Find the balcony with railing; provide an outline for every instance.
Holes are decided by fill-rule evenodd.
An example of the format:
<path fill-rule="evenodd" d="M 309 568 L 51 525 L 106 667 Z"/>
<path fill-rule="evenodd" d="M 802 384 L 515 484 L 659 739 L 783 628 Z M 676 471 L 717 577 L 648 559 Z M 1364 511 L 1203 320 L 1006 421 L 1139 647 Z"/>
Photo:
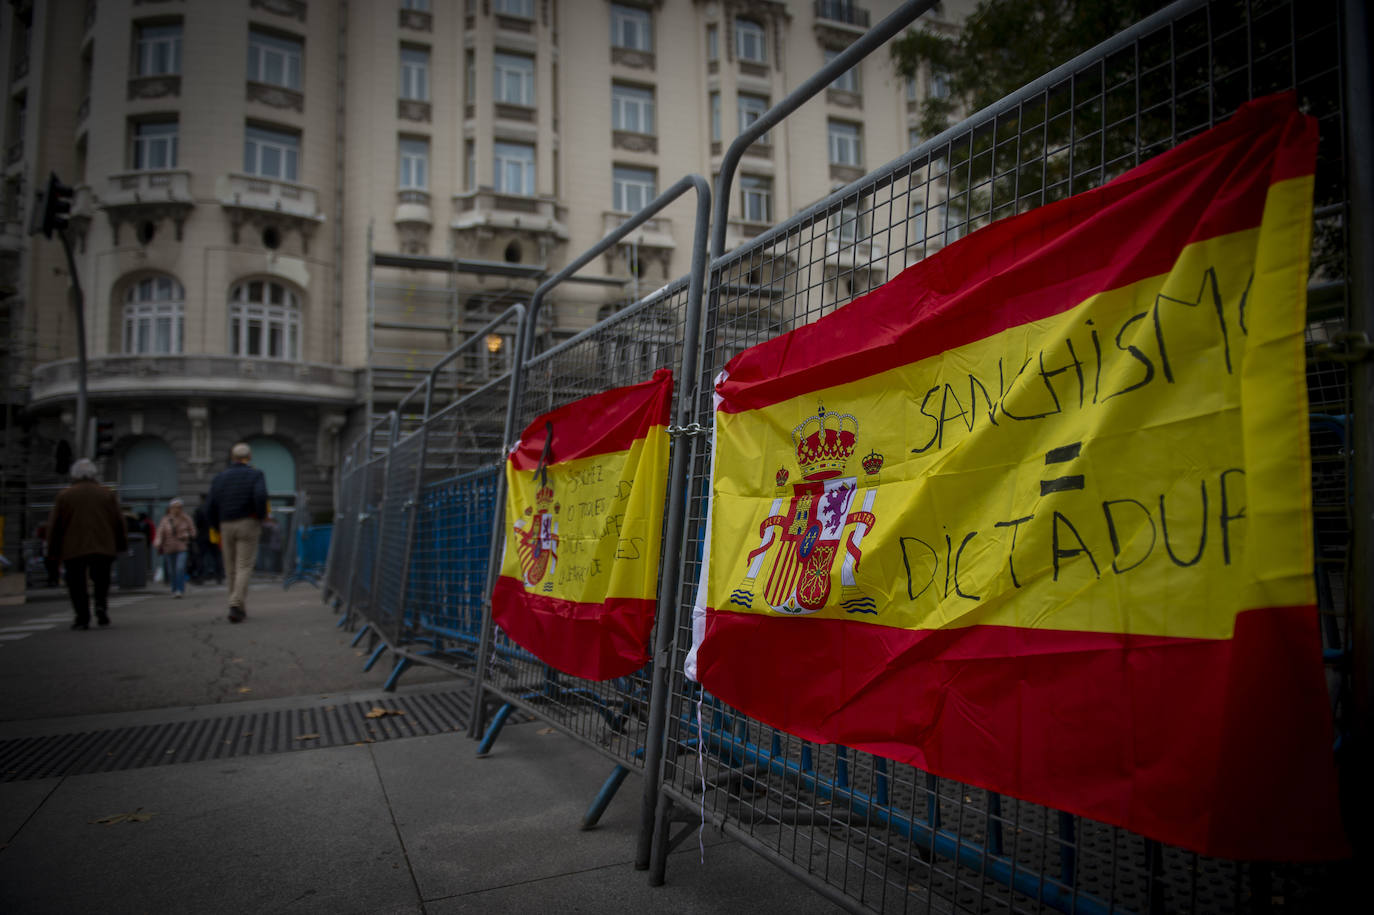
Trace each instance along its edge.
<path fill-rule="evenodd" d="M 550 196 L 531 196 L 508 194 L 486 187 L 453 195 L 454 217 L 450 227 L 457 231 L 477 229 L 508 229 L 545 235 L 565 242 L 569 236 L 566 225 L 567 209 Z"/>
<path fill-rule="evenodd" d="M 93 398 L 184 397 L 193 391 L 196 397 L 211 399 L 248 396 L 258 399 L 311 404 L 351 405 L 357 401 L 356 370 L 337 366 L 225 355 L 172 354 L 168 355 L 113 355 L 89 357 L 87 369 L 88 394 Z M 70 359 L 40 364 L 34 370 L 31 389 L 33 407 L 64 401 L 76 397 L 78 379 L 77 360 Z"/>
<path fill-rule="evenodd" d="M 853 27 L 862 30 L 868 30 L 870 23 L 870 14 L 868 10 L 857 5 L 849 0 L 815 0 L 814 11 L 817 19 Z"/>
<path fill-rule="evenodd" d="M 117 245 L 120 226 L 124 223 L 137 225 L 169 219 L 175 224 L 177 239 L 181 239 L 183 223 L 195 205 L 190 186 L 190 172 L 183 170 L 142 170 L 112 174 L 107 177 L 105 192 L 99 196 L 99 206 L 106 211 L 112 225 Z"/>
<path fill-rule="evenodd" d="M 233 242 L 237 244 L 244 224 L 274 230 L 293 229 L 299 232 L 304 250 L 308 253 L 310 240 L 325 216 L 318 206 L 318 193 L 315 188 L 297 183 L 259 176 L 231 173 L 221 176 L 216 182 L 216 197 L 230 218 Z"/>

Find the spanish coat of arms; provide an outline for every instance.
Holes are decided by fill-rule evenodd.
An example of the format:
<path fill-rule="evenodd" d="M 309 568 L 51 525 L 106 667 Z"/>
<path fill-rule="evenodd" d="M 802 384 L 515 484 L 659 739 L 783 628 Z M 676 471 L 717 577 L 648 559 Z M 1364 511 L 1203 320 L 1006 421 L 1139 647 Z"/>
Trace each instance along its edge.
<path fill-rule="evenodd" d="M 826 411 L 823 405 L 791 431 L 801 482 L 794 483 L 786 511 L 782 509 L 789 472 L 780 467 L 775 478 L 778 491 L 767 518 L 759 526 L 760 544 L 746 555 L 747 576 L 731 594 L 730 602 L 750 609 L 757 595 L 775 612 L 797 615 L 817 612 L 830 602 L 834 567 L 839 559 L 839 606 L 849 613 L 877 613 L 876 601 L 859 589 L 856 578 L 863 536 L 875 525 L 874 504 L 883 457 L 874 451 L 862 459 L 865 477 L 861 486 L 858 477 L 843 475 L 857 443 L 858 421 L 853 415 Z M 764 566 L 771 554 L 772 560 L 763 579 Z"/>

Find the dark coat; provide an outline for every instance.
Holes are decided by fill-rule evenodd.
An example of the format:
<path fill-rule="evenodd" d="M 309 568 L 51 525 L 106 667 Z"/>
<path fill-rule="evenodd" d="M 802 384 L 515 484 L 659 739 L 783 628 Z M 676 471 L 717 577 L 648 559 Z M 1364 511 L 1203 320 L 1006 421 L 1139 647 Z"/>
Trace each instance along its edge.
<path fill-rule="evenodd" d="M 47 556 L 64 560 L 82 556 L 97 555 L 112 557 L 128 550 L 125 526 L 116 494 L 94 480 L 78 480 L 58 494 L 48 521 Z"/>
<path fill-rule="evenodd" d="M 210 489 L 206 511 L 208 526 L 217 529 L 223 522 L 252 517 L 261 520 L 267 516 L 267 494 L 265 476 L 261 471 L 243 463 L 235 463 L 216 475 Z"/>

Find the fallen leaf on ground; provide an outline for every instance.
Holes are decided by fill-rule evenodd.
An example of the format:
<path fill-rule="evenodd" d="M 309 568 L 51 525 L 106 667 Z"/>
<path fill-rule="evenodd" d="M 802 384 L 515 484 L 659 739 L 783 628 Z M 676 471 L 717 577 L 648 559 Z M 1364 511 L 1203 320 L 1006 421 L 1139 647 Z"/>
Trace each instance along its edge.
<path fill-rule="evenodd" d="M 539 735 L 548 735 L 556 733 L 556 729 L 552 727 L 546 727 L 535 732 Z"/>
<path fill-rule="evenodd" d="M 362 746 L 367 744 L 371 744 L 376 742 L 373 738 L 367 738 L 364 740 L 358 741 L 353 744 L 356 746 Z"/>
<path fill-rule="evenodd" d="M 319 739 L 321 735 L 318 733 L 310 733 L 308 734 L 298 735 L 295 739 L 299 741 L 304 740 L 310 740 Z"/>
<path fill-rule="evenodd" d="M 230 659 L 232 663 L 245 663 L 245 659 L 240 657 Z"/>
<path fill-rule="evenodd" d="M 237 689 L 240 694 L 244 694 L 252 692 L 252 688 L 248 687 L 241 687 Z"/>
<path fill-rule="evenodd" d="M 113 825 L 126 822 L 147 822 L 156 814 L 149 812 L 142 812 L 142 808 L 137 808 L 134 812 L 117 814 L 90 821 L 91 824 L 102 825 Z"/>
<path fill-rule="evenodd" d="M 370 711 L 366 713 L 365 717 L 369 719 L 375 719 L 388 716 L 405 716 L 405 711 L 397 709 L 387 709 L 380 707 L 373 707 Z"/>

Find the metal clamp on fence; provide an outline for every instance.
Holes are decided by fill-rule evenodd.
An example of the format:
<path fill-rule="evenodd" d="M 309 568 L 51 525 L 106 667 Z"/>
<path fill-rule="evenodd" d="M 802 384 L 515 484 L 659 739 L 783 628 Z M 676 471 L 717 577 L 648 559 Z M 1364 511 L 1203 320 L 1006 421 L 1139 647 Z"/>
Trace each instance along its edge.
<path fill-rule="evenodd" d="M 1347 331 L 1335 335 L 1328 341 L 1313 346 L 1313 355 L 1318 358 L 1343 363 L 1356 363 L 1369 358 L 1374 352 L 1374 348 L 1365 332 L 1359 331 Z"/>
<path fill-rule="evenodd" d="M 666 430 L 669 436 L 673 438 L 700 436 L 709 437 L 713 431 L 713 427 L 694 422 L 686 425 L 669 425 Z"/>

